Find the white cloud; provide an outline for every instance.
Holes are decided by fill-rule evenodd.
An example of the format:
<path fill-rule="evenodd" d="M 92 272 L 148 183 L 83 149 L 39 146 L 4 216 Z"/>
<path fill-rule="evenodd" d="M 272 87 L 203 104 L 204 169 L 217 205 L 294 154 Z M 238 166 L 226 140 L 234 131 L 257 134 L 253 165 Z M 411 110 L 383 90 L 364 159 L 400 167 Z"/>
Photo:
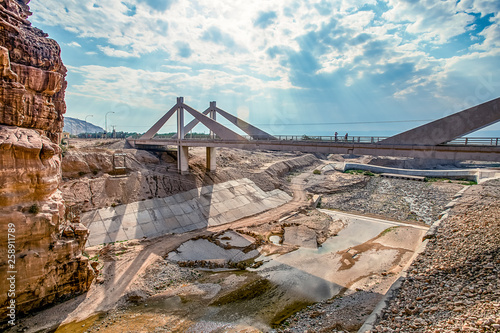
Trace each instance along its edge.
<path fill-rule="evenodd" d="M 65 45 L 72 47 L 80 47 L 82 46 L 78 43 L 74 41 L 69 43 L 68 43 Z"/>
<path fill-rule="evenodd" d="M 417 73 L 425 73 L 426 77 L 411 76 L 396 92 L 398 97 L 407 96 L 429 86 L 429 91 L 447 77 L 446 72 L 452 68 L 432 56 L 429 47 L 438 47 L 451 41 L 457 36 L 470 30 L 474 19 L 473 13 L 494 13 L 494 23 L 479 34 L 485 40 L 471 48 L 472 53 L 479 52 L 494 54 L 500 47 L 500 35 L 498 21 L 499 0 L 433 1 L 387 0 L 388 10 L 381 16 L 367 6 L 378 6 L 377 0 L 342 0 L 336 1 L 314 0 L 302 0 L 291 2 L 287 0 L 267 1 L 200 0 L 195 3 L 183 0 L 174 1 L 162 11 L 154 9 L 141 0 L 110 0 L 98 3 L 72 0 L 33 0 L 30 5 L 37 21 L 46 25 L 58 25 L 82 38 L 93 41 L 102 55 L 118 58 L 122 61 L 133 60 L 157 51 L 169 65 L 157 65 L 156 70 L 146 71 L 122 67 L 108 68 L 101 66 L 90 66 L 74 68 L 84 79 L 84 84 L 69 87 L 74 94 L 77 89 L 102 98 L 123 97 L 130 103 L 135 103 L 138 96 L 154 109 L 161 104 L 150 94 L 157 93 L 161 96 L 196 87 L 206 90 L 217 88 L 221 91 L 252 91 L 257 97 L 266 89 L 291 89 L 294 70 L 290 65 L 289 56 L 294 52 L 310 51 L 311 57 L 319 64 L 310 75 L 328 75 L 341 70 L 350 73 L 343 75 L 344 85 L 352 85 L 373 73 L 382 74 L 394 65 L 412 63 Z M 269 13 L 270 20 L 255 28 L 256 19 L 263 13 Z M 271 47 L 281 51 L 272 57 L 267 53 Z M 146 81 L 149 91 L 140 91 Z"/>

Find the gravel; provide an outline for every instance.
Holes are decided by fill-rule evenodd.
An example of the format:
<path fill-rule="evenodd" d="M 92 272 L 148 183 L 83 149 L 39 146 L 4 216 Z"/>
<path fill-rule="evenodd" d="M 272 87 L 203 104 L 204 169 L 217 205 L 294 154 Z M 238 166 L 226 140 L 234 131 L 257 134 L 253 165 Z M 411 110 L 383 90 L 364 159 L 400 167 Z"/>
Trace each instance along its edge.
<path fill-rule="evenodd" d="M 431 239 L 424 252 L 419 255 L 410 268 L 408 275 L 401 287 L 377 321 L 372 332 L 500 332 L 500 181 L 496 180 L 482 185 L 473 186 L 467 190 L 438 230 L 435 238 Z"/>
<path fill-rule="evenodd" d="M 463 186 L 455 183 L 437 182 L 421 182 L 408 180 L 352 175 L 357 178 L 364 177 L 367 179 L 366 183 L 358 182 L 353 186 L 346 186 L 341 192 L 325 195 L 322 199 L 322 208 L 330 208 L 345 211 L 355 212 L 378 215 L 403 221 L 410 220 L 422 222 L 429 224 L 437 220 L 444 207 Z"/>

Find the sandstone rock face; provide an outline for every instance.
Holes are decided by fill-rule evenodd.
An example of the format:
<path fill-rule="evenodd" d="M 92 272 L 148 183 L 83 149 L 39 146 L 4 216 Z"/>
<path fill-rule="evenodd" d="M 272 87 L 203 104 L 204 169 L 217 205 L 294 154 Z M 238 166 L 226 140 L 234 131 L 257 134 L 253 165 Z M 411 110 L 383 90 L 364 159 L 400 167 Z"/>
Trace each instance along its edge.
<path fill-rule="evenodd" d="M 64 200 L 58 187 L 61 181 L 61 150 L 58 145 L 58 139 L 62 131 L 65 109 L 64 94 L 66 69 L 61 62 L 59 45 L 40 30 L 33 27 L 26 19 L 30 14 L 27 0 L 0 0 L 0 245 L 0 322 L 7 320 L 7 302 L 14 298 L 18 315 L 53 302 L 58 299 L 86 291 L 94 276 L 86 258 L 81 255 L 88 233 L 78 221 L 66 221 Z M 7 296 L 10 286 L 6 280 L 8 271 L 15 271 L 15 297 Z M 7 262 L 8 251 L 7 242 L 15 236 L 15 263 Z"/>

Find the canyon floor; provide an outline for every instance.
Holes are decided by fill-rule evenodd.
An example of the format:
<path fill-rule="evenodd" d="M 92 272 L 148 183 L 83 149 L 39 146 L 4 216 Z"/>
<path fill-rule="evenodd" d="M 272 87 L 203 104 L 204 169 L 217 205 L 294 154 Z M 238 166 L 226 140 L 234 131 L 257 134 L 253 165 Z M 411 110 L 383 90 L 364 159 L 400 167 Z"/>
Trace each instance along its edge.
<path fill-rule="evenodd" d="M 400 292 L 378 320 L 372 331 L 433 331 L 441 332 L 461 330 L 496 331 L 499 327 L 499 251 L 498 180 L 475 186 L 456 180 L 425 182 L 382 178 L 375 175 L 343 173 L 324 167 L 344 160 L 390 166 L 408 165 L 420 163 L 403 159 L 332 155 L 328 156 L 264 151 L 250 152 L 233 149 L 217 149 L 218 170 L 214 173 L 206 173 L 204 167 L 204 149 L 190 149 L 191 174 L 182 177 L 176 173 L 174 157 L 167 154 L 153 154 L 126 148 L 123 141 L 70 140 L 63 162 L 63 194 L 70 212 L 77 215 L 96 209 L 169 196 L 203 186 L 248 178 L 265 191 L 282 190 L 294 199 L 279 207 L 226 224 L 182 233 L 130 240 L 86 248 L 86 254 L 100 273 L 87 293 L 23 319 L 15 329 L 31 332 L 267 332 L 357 332 L 404 269 L 410 265 L 409 276 Z M 422 253 L 417 252 L 430 225 L 437 220 L 455 195 L 465 188 L 464 193 Z M 225 253 L 255 254 L 250 260 L 239 261 L 223 260 Z M 115 153 L 126 154 L 126 173 L 114 168 Z M 312 196 L 320 194 L 319 210 L 312 205 Z M 191 253 L 195 247 L 206 249 L 203 253 Z M 221 257 L 208 256 L 213 252 Z"/>

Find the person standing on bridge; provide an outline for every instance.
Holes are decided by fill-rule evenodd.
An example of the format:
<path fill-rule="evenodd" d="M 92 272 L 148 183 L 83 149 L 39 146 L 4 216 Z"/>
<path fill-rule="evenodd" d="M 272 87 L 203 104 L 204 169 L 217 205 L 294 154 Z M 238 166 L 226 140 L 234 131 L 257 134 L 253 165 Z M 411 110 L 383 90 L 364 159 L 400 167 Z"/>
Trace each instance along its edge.
<path fill-rule="evenodd" d="M 345 136 L 345 142 L 349 141 L 348 140 L 348 133 L 346 133 Z"/>
<path fill-rule="evenodd" d="M 336 131 L 334 135 L 335 139 L 335 142 L 337 142 L 338 138 L 338 134 Z"/>

